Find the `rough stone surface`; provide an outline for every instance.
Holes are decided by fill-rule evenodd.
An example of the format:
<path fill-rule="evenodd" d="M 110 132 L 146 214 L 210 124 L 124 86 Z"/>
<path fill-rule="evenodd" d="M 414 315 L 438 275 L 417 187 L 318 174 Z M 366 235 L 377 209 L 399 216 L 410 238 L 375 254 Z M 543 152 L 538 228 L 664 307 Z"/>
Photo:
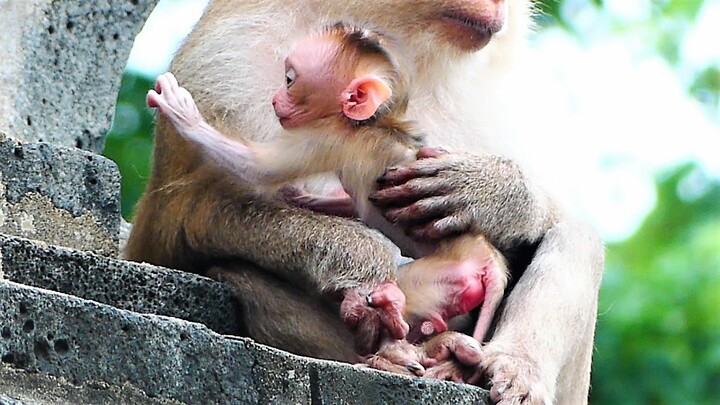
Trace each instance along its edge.
<path fill-rule="evenodd" d="M 263 388 L 258 391 L 258 402 L 262 404 L 288 403 L 309 404 L 473 404 L 480 405 L 489 403 L 489 395 L 487 391 L 471 386 L 417 378 L 411 378 L 337 362 L 309 359 L 288 354 L 279 350 L 254 343 L 250 348 L 256 363 L 253 369 L 254 382 Z"/>
<path fill-rule="evenodd" d="M 35 402 L 31 402 L 23 400 L 20 400 L 8 397 L 4 395 L 0 395 L 0 405 L 35 405 L 39 403 Z"/>
<path fill-rule="evenodd" d="M 132 224 L 126 221 L 121 217 L 120 223 L 119 236 L 119 258 L 125 258 L 125 254 L 127 245 L 132 229 Z"/>
<path fill-rule="evenodd" d="M 257 344 L 248 339 L 223 337 L 198 324 L 154 315 L 141 315 L 70 296 L 0 281 L 0 353 L 3 363 L 28 371 L 37 371 L 66 379 L 77 385 L 97 380 L 119 387 L 129 383 L 153 398 L 172 399 L 191 404 L 226 403 L 281 403 L 358 404 L 373 403 L 482 404 L 487 402 L 487 392 L 478 388 L 444 382 L 402 377 L 332 362 L 303 358 Z"/>
<path fill-rule="evenodd" d="M 129 383 L 145 392 L 151 397 L 174 399 L 189 403 L 247 403 L 256 397 L 251 379 L 252 360 L 243 342 L 228 343 L 219 335 L 212 333 L 202 325 L 157 316 L 141 315 L 70 296 L 47 292 L 3 281 L 0 286 L 0 349 L 2 362 L 16 368 L 62 377 L 76 384 L 95 380 L 114 385 Z"/>
<path fill-rule="evenodd" d="M 165 405 L 182 404 L 182 402 L 168 399 L 151 398 L 138 389 L 128 384 L 120 386 L 115 386 L 102 382 L 90 382 L 82 384 L 73 384 L 62 378 L 58 378 L 40 373 L 31 373 L 0 365 L 0 405 L 61 405 L 130 404 Z"/>
<path fill-rule="evenodd" d="M 119 187 L 119 173 L 114 163 L 103 157 L 75 149 L 54 146 L 46 143 L 23 143 L 0 134 L 0 232 L 48 242 L 54 244 L 116 256 L 118 251 L 120 219 Z"/>
<path fill-rule="evenodd" d="M 221 334 L 239 334 L 240 326 L 236 302 L 230 289 L 221 283 L 189 273 L 109 258 L 69 249 L 50 246 L 0 234 L 0 269 L 8 280 L 23 284 L 60 292 L 114 306 L 118 308 L 141 313 L 149 313 L 170 316 L 201 323 Z"/>
<path fill-rule="evenodd" d="M 88 1 L 66 0 L 1 0 L 0 7 L 0 43 L 3 47 L 3 54 L 0 60 L 0 129 L 29 141 L 45 141 L 100 152 L 103 147 L 103 137 L 109 128 L 121 77 L 133 40 L 158 0 L 102 0 Z"/>
<path fill-rule="evenodd" d="M 30 402 L 22 400 L 15 399 L 4 395 L 0 395 L 0 405 L 34 405 L 38 403 L 36 402 Z"/>

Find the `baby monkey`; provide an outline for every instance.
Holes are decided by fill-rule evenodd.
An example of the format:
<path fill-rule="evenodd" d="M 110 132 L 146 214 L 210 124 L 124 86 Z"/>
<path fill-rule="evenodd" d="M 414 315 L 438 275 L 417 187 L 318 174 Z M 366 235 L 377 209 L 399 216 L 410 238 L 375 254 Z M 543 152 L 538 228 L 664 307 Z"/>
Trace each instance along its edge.
<path fill-rule="evenodd" d="M 408 339 L 412 341 L 448 330 L 447 321 L 482 305 L 473 337 L 482 343 L 508 282 L 508 270 L 503 256 L 480 235 L 464 235 L 433 246 L 420 244 L 407 237 L 402 230 L 387 221 L 367 198 L 377 185 L 376 179 L 389 167 L 404 165 L 417 159 L 423 145 L 422 137 L 404 117 L 408 101 L 408 85 L 388 47 L 388 39 L 376 32 L 339 23 L 300 41 L 285 61 L 286 81 L 275 93 L 272 103 L 280 124 L 288 131 L 285 137 L 266 142 L 253 142 L 239 137 L 226 137 L 207 123 L 199 112 L 190 94 L 168 73 L 158 78 L 155 88 L 148 93 L 147 103 L 169 119 L 184 138 L 200 146 L 204 154 L 225 170 L 229 170 L 240 179 L 256 186 L 281 186 L 313 174 L 328 172 L 336 172 L 352 203 L 341 197 L 305 196 L 304 206 L 323 212 L 335 212 L 334 208 L 352 206 L 364 222 L 384 233 L 407 254 L 418 259 L 400 268 L 397 275 L 397 286 L 386 282 L 365 298 L 371 307 L 379 308 L 405 299 L 404 318 L 411 327 Z"/>

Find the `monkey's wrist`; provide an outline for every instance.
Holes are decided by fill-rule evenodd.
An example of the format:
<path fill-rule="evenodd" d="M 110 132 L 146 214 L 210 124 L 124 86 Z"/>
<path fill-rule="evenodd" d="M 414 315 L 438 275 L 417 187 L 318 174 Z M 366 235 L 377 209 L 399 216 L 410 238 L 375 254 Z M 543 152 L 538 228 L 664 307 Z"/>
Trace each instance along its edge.
<path fill-rule="evenodd" d="M 217 132 L 217 130 L 205 121 L 203 117 L 199 116 L 201 117 L 198 117 L 196 122 L 192 123 L 193 126 L 195 130 L 204 133 L 210 133 Z"/>

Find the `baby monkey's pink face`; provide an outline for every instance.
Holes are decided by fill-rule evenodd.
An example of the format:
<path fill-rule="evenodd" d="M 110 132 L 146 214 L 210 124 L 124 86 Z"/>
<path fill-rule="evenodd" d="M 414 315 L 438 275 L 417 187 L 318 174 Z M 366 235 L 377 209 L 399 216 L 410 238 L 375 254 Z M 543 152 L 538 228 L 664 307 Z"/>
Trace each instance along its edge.
<path fill-rule="evenodd" d="M 286 73 L 285 82 L 276 92 L 273 98 L 273 106 L 282 126 L 287 129 L 299 127 L 316 120 L 332 115 L 340 114 L 342 110 L 341 94 L 347 83 L 340 82 L 342 75 L 336 62 L 338 45 L 336 41 L 326 36 L 319 36 L 306 39 L 297 44 L 294 50 L 285 60 L 285 67 Z"/>
<path fill-rule="evenodd" d="M 386 67 L 382 62 L 366 61 L 363 74 L 357 73 L 358 61 L 364 57 L 340 48 L 340 38 L 328 34 L 304 39 L 285 60 L 286 81 L 276 92 L 273 98 L 273 106 L 282 126 L 286 129 L 297 128 L 326 117 L 337 116 L 339 120 L 347 118 L 357 121 L 362 121 L 372 117 L 380 106 L 391 97 L 392 92 L 388 84 L 374 72 Z"/>

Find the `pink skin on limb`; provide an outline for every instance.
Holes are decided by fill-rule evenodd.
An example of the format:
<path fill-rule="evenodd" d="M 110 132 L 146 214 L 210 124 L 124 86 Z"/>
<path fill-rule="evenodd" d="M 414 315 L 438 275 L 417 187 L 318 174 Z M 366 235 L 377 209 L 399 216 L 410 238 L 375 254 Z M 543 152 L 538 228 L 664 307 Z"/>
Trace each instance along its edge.
<path fill-rule="evenodd" d="M 465 235 L 448 242 L 441 246 L 436 254 L 419 259 L 401 268 L 398 274 L 398 285 L 406 293 L 407 309 L 405 315 L 412 327 L 408 339 L 412 341 L 434 334 L 448 331 L 447 321 L 456 316 L 464 314 L 482 305 L 473 335 L 479 342 L 483 341 L 488 330 L 495 312 L 503 296 L 507 281 L 508 274 L 505 262 L 500 254 L 480 236 Z"/>
<path fill-rule="evenodd" d="M 190 93 L 185 88 L 180 87 L 175 77 L 170 73 L 165 73 L 157 78 L 155 88 L 148 92 L 146 100 L 148 106 L 157 109 L 159 113 L 169 119 L 179 134 L 184 138 L 199 145 L 208 156 L 230 171 L 236 176 L 256 183 L 260 174 L 254 151 L 247 144 L 227 137 L 208 124 L 199 111 Z"/>
<path fill-rule="evenodd" d="M 448 331 L 447 320 L 456 316 L 464 314 L 481 305 L 485 298 L 485 280 L 487 273 L 484 268 L 480 268 L 471 260 L 466 260 L 449 266 L 439 272 L 435 283 L 447 285 L 445 300 L 435 313 L 429 314 L 428 320 L 432 325 L 432 329 L 427 329 L 426 322 L 421 322 L 419 326 L 424 335 L 428 335 Z"/>
<path fill-rule="evenodd" d="M 437 255 L 419 259 L 403 267 L 398 274 L 398 284 L 406 294 L 406 311 L 403 316 L 412 324 L 406 340 L 400 341 L 385 340 L 377 353 L 366 360 L 366 364 L 374 368 L 399 373 L 460 382 L 476 382 L 478 375 L 476 367 L 483 358 L 479 342 L 483 341 L 496 310 L 503 296 L 507 280 L 506 263 L 482 237 L 466 235 L 439 249 Z M 447 321 L 455 316 L 463 314 L 482 304 L 472 337 L 448 330 Z M 381 300 L 393 299 L 382 296 L 384 292 L 380 290 Z"/>

